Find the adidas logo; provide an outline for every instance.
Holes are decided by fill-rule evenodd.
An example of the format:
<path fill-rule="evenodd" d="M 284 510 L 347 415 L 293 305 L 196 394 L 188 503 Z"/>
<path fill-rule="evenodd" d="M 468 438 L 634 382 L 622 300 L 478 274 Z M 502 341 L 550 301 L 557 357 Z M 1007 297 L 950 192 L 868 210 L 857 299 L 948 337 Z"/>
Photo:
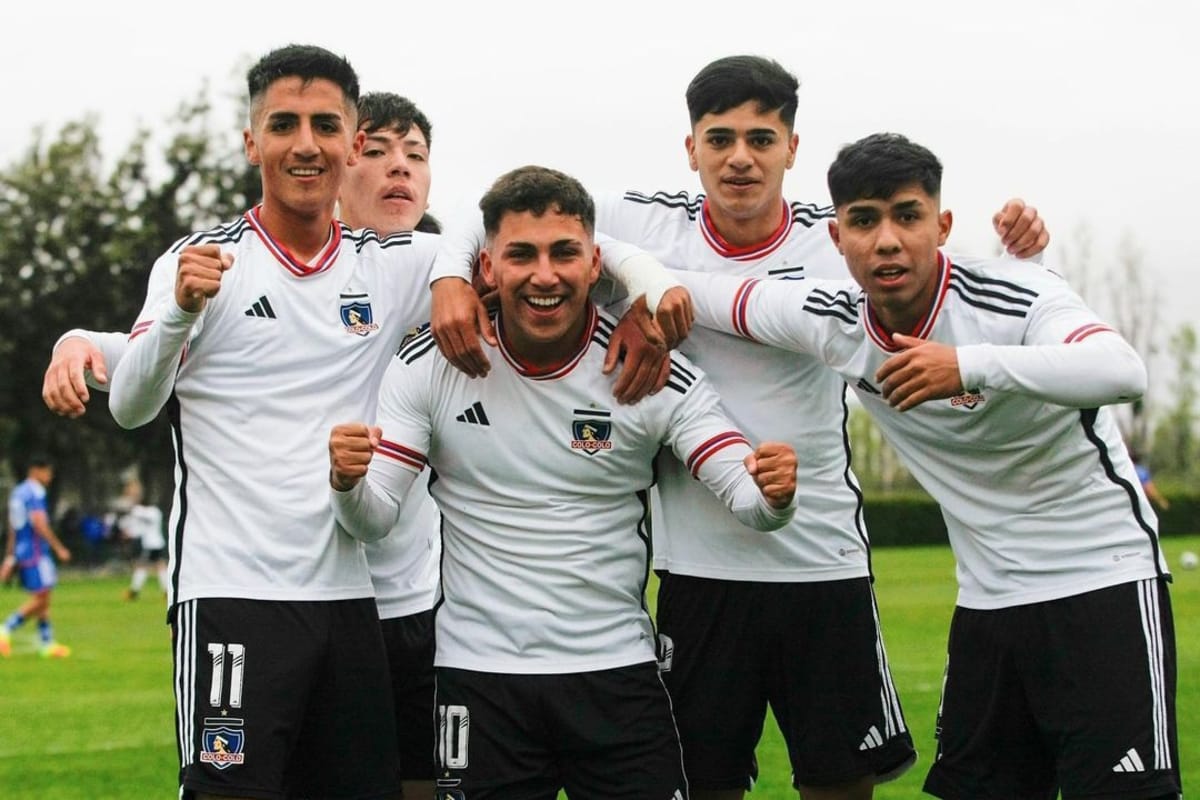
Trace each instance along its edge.
<path fill-rule="evenodd" d="M 876 726 L 871 726 L 859 747 L 859 751 L 874 749 L 880 747 L 883 743 L 883 739 Z"/>
<path fill-rule="evenodd" d="M 857 382 L 856 387 L 870 394 L 881 395 L 881 391 L 876 388 L 864 379 L 861 379 Z"/>
<path fill-rule="evenodd" d="M 472 406 L 460 414 L 455 417 L 457 421 L 486 426 L 491 425 L 481 403 L 477 400 Z"/>
<path fill-rule="evenodd" d="M 1146 772 L 1143 762 L 1134 748 L 1130 748 L 1125 755 L 1111 770 L 1116 773 Z"/>
<path fill-rule="evenodd" d="M 249 308 L 244 312 L 246 316 L 273 319 L 277 319 L 276 315 L 267 298 L 264 294 Z"/>

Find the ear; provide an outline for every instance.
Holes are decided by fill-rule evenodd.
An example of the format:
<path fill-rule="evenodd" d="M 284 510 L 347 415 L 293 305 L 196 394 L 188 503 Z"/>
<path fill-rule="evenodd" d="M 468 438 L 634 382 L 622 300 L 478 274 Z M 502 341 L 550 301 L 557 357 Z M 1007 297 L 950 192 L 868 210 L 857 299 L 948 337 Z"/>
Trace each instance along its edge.
<path fill-rule="evenodd" d="M 254 166 L 261 166 L 261 158 L 258 152 L 256 144 L 253 137 L 251 128 L 248 127 L 243 130 L 244 149 L 248 163 Z"/>
<path fill-rule="evenodd" d="M 953 220 L 951 211 L 948 209 L 941 212 L 939 216 L 939 228 L 938 247 L 944 246 L 951 231 Z"/>
<path fill-rule="evenodd" d="M 348 166 L 354 166 L 360 160 L 363 149 L 365 145 L 366 133 L 361 130 L 357 130 L 353 138 L 351 150 L 348 156 L 347 163 Z"/>
<path fill-rule="evenodd" d="M 693 171 L 698 171 L 699 167 L 695 152 L 695 142 L 693 136 L 689 134 L 689 135 L 685 137 L 685 145 L 688 155 L 690 169 Z"/>
<path fill-rule="evenodd" d="M 790 138 L 788 145 L 788 155 L 786 164 L 786 168 L 790 169 L 793 167 L 798 146 L 798 134 L 793 133 Z"/>
<path fill-rule="evenodd" d="M 594 286 L 599 279 L 601 272 L 601 253 L 599 245 L 593 245 L 593 259 L 591 267 L 589 270 L 589 275 L 588 286 Z"/>
<path fill-rule="evenodd" d="M 495 276 L 492 261 L 489 250 L 485 248 L 479 252 L 479 276 L 485 285 L 492 290 L 498 288 L 495 280 Z"/>
<path fill-rule="evenodd" d="M 840 231 L 836 220 L 830 220 L 828 223 L 828 231 L 832 241 L 839 252 L 844 255 L 844 252 L 840 244 Z"/>

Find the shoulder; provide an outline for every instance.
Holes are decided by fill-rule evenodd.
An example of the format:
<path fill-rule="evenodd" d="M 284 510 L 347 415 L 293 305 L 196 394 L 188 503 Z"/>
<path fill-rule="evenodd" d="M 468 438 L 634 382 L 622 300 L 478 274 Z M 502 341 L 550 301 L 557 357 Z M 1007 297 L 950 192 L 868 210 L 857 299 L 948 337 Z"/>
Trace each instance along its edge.
<path fill-rule="evenodd" d="M 236 219 L 205 230 L 194 232 L 178 239 L 169 249 L 169 253 L 178 253 L 185 247 L 209 244 L 215 244 L 235 247 L 243 242 L 252 231 L 252 226 L 243 214 Z"/>
<path fill-rule="evenodd" d="M 704 194 L 699 194 L 694 197 L 685 191 L 672 192 L 664 191 L 646 192 L 631 190 L 618 195 L 613 195 L 610 201 L 612 211 L 625 216 L 635 215 L 649 219 L 662 220 L 675 220 L 682 223 L 695 222 L 703 206 Z"/>
<path fill-rule="evenodd" d="M 441 357 L 430 327 L 427 323 L 408 332 L 402 341 L 396 355 L 396 359 L 408 365 L 423 361 L 437 360 Z"/>
<path fill-rule="evenodd" d="M 823 224 L 836 217 L 834 206 L 792 201 L 787 203 L 793 224 L 808 228 L 812 228 Z"/>
<path fill-rule="evenodd" d="M 1026 318 L 1040 298 L 1071 291 L 1062 276 L 1037 263 L 1005 258 L 979 258 L 953 255 L 948 290 L 963 302 L 981 312 L 1017 318 Z"/>

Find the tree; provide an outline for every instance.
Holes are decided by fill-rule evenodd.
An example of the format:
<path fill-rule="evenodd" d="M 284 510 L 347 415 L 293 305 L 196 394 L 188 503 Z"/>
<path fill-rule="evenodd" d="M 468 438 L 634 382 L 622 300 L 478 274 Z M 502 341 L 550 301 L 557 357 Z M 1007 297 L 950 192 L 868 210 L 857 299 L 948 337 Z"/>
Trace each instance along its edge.
<path fill-rule="evenodd" d="M 1197 362 L 1198 342 L 1195 327 L 1186 323 L 1178 329 L 1170 339 L 1167 348 L 1173 367 L 1170 385 L 1172 402 L 1168 410 L 1158 422 L 1153 437 L 1152 459 L 1157 471 L 1183 478 L 1200 478 L 1200 441 L 1196 428 L 1197 416 L 1200 411 L 1197 406 L 1197 380 L 1200 367 Z"/>
<path fill-rule="evenodd" d="M 116 471 L 137 463 L 151 496 L 161 500 L 171 485 L 172 462 L 167 428 L 162 419 L 135 435 L 119 429 L 108 416 L 104 393 L 93 393 L 92 409 L 80 420 L 62 420 L 46 410 L 40 399 L 42 376 L 55 340 L 64 330 L 79 326 L 102 330 L 128 330 L 140 309 L 150 265 L 169 245 L 185 234 L 235 216 L 258 199 L 259 180 L 240 152 L 241 139 L 230 129 L 213 133 L 207 86 L 168 122 L 161 162 L 150 160 L 151 131 L 141 130 L 107 174 L 92 115 L 64 126 L 55 140 L 47 142 L 39 129 L 24 156 L 0 173 L 0 292 L 7 302 L 0 304 L 0 375 L 0 451 L 11 464 L 32 448 L 47 451 L 58 460 L 58 490 L 71 493 L 84 508 L 98 509 L 113 492 Z"/>

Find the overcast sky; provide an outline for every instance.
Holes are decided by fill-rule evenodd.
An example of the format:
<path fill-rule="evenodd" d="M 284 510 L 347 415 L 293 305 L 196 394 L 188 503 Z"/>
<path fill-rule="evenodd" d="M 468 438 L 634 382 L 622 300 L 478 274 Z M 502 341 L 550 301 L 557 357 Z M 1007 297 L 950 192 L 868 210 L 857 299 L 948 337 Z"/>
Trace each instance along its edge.
<path fill-rule="evenodd" d="M 990 251 L 990 215 L 1009 196 L 1022 196 L 1039 208 L 1056 236 L 1048 261 L 1055 262 L 1081 223 L 1094 229 L 1097 259 L 1106 263 L 1121 236 L 1133 236 L 1146 254 L 1146 268 L 1163 281 L 1164 320 L 1188 320 L 1197 301 L 1200 188 L 1200 49 L 1195 42 L 1200 13 L 1194 0 L 1083 1 L 1013 0 L 1006 2 L 856 0 L 844 3 L 664 1 L 439 3 L 237 2 L 214 0 L 190 5 L 70 1 L 9 4 L 0 64 L 7 117 L 0 131 L 0 163 L 9 164 L 24 153 L 36 123 L 54 133 L 63 122 L 96 112 L 106 153 L 121 152 L 138 125 L 163 121 L 207 79 L 218 96 L 241 92 L 247 62 L 274 47 L 293 42 L 317 43 L 348 56 L 366 89 L 395 91 L 415 99 L 434 122 L 432 211 L 453 206 L 510 167 L 542 163 L 573 173 L 595 191 L 698 189 L 682 150 L 688 122 L 682 93 L 693 74 L 711 59 L 738 52 L 776 58 L 800 78 L 799 157 L 784 186 L 789 199 L 827 203 L 824 172 L 839 145 L 878 130 L 896 130 L 931 148 L 944 162 L 943 204 L 955 212 L 954 250 Z"/>

